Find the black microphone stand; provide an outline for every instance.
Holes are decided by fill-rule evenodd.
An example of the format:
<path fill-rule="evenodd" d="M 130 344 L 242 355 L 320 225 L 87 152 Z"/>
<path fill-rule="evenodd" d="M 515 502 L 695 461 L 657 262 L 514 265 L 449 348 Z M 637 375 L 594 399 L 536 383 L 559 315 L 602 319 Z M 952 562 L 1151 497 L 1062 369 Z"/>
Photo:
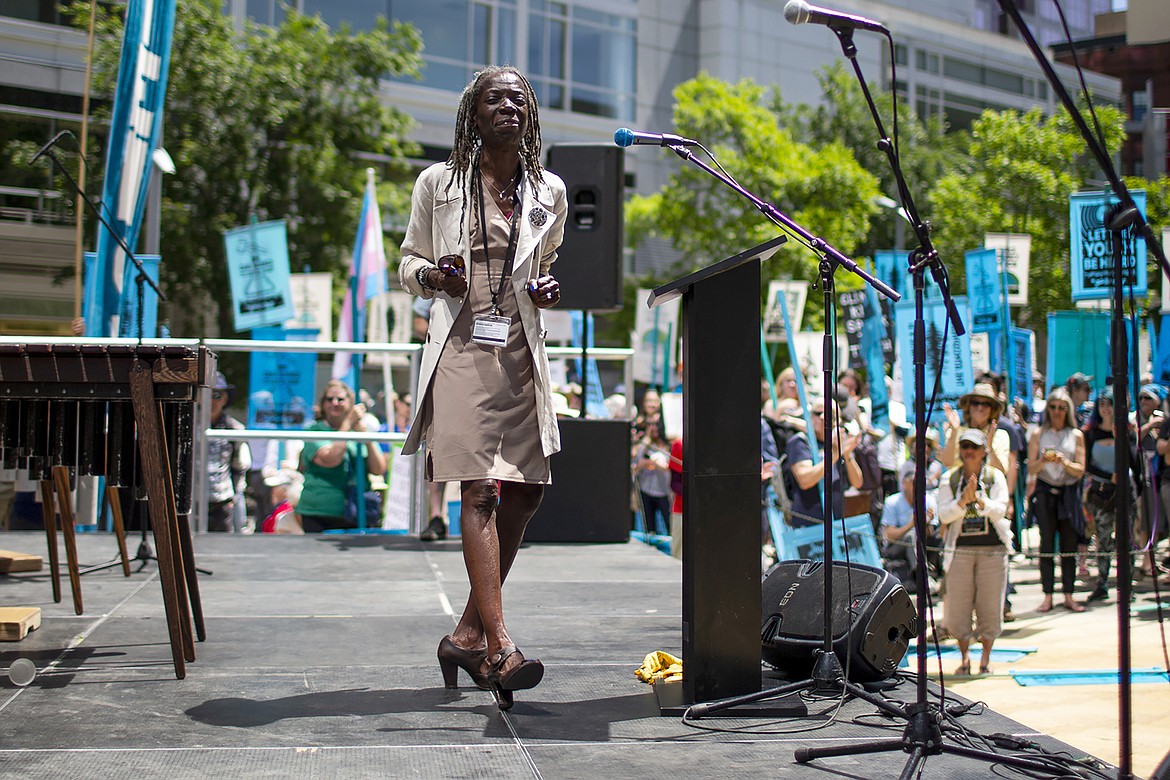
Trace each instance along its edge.
<path fill-rule="evenodd" d="M 1116 441 L 1114 472 L 1120 480 L 1128 480 L 1131 434 L 1128 427 L 1128 362 L 1127 337 L 1123 317 L 1123 284 L 1124 280 L 1122 232 L 1129 228 L 1142 233 L 1150 250 L 1154 253 L 1164 274 L 1170 275 L 1170 264 L 1151 227 L 1141 215 L 1102 141 L 1091 131 L 1083 116 L 1011 0 L 999 0 L 1000 7 L 1012 20 L 1055 93 L 1077 127 L 1119 202 L 1106 216 L 1105 227 L 1112 233 L 1113 279 L 1111 322 L 1113 386 L 1114 390 L 1114 428 Z M 1119 779 L 1132 779 L 1132 721 L 1131 642 L 1129 616 L 1132 565 L 1131 554 L 1131 531 L 1128 521 L 1131 501 L 1129 490 L 1117 490 L 1116 513 L 1124 520 L 1116 526 L 1117 558 L 1117 602 L 1119 674 Z"/>
<path fill-rule="evenodd" d="M 824 552 L 822 566 L 823 600 L 822 646 L 815 651 L 814 663 L 810 678 L 744 695 L 694 704 L 683 713 L 685 718 L 696 720 L 710 713 L 736 706 L 788 695 L 810 689 L 823 694 L 850 693 L 893 715 L 901 714 L 900 708 L 847 679 L 833 645 L 833 524 L 834 518 L 832 446 L 831 437 L 836 428 L 835 379 L 832 373 L 835 362 L 836 346 L 833 275 L 837 266 L 842 266 L 861 278 L 892 301 L 900 300 L 901 295 L 870 274 L 822 238 L 815 236 L 770 204 L 753 195 L 733 179 L 700 160 L 683 144 L 667 145 L 682 158 L 710 174 L 744 197 L 769 219 L 793 235 L 820 256 L 819 279 L 824 297 L 825 315 L 823 353 L 823 390 L 826 407 L 825 426 L 828 452 L 823 454 L 824 469 L 823 534 Z"/>
<path fill-rule="evenodd" d="M 928 533 L 925 505 L 926 483 L 926 437 L 922 433 L 926 428 L 925 347 L 924 299 L 925 295 L 925 273 L 928 268 L 943 294 L 948 316 L 957 335 L 965 332 L 949 290 L 941 260 L 930 241 L 930 225 L 921 220 L 905 180 L 894 145 L 888 136 L 858 63 L 851 28 L 831 27 L 839 37 L 845 55 L 851 62 L 880 136 L 877 146 L 887 155 L 897 183 L 900 199 L 921 246 L 911 252 L 909 267 L 914 279 L 915 311 L 913 354 L 915 389 L 915 459 L 919 467 L 915 470 L 913 515 L 919 564 L 916 571 L 917 599 L 917 676 L 914 703 L 906 705 L 887 704 L 879 709 L 905 719 L 907 724 L 901 738 L 814 748 L 801 748 L 795 751 L 796 762 L 803 763 L 823 757 L 902 751 L 910 755 L 899 780 L 914 778 L 928 756 L 948 753 L 1050 774 L 1054 771 L 1051 765 L 1021 757 L 1011 756 L 944 742 L 942 729 L 943 715 L 941 706 L 928 700 L 927 681 L 927 634 L 926 605 L 928 593 L 925 541 Z"/>
<path fill-rule="evenodd" d="M 127 257 L 134 265 L 137 271 L 135 279 L 137 295 L 136 310 L 136 320 L 137 339 L 141 343 L 144 337 L 144 306 L 145 288 L 148 283 L 160 301 L 165 301 L 166 297 L 155 282 L 149 277 L 142 263 L 131 250 L 121 234 L 115 230 L 101 210 L 88 196 L 56 155 L 53 148 L 61 138 L 72 133 L 66 130 L 59 133 L 37 152 L 30 161 L 30 165 L 42 156 L 47 156 L 59 172 L 63 174 L 82 203 L 88 208 L 107 230 Z M 141 561 L 137 571 L 141 572 L 151 560 L 158 560 L 147 537 L 148 520 L 141 519 L 141 538 L 134 560 Z M 87 567 L 79 573 L 86 574 L 120 565 L 120 561 L 116 559 L 106 563 Z"/>

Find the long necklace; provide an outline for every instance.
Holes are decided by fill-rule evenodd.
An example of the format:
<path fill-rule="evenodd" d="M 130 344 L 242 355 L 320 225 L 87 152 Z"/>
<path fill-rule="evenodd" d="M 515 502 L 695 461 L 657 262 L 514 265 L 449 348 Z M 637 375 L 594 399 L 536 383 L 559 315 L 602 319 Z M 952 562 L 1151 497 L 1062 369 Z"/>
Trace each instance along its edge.
<path fill-rule="evenodd" d="M 512 189 L 516 181 L 518 174 L 514 174 L 503 189 L 497 189 L 488 177 L 484 176 L 482 178 L 488 185 L 491 190 L 497 194 L 500 200 L 506 200 L 505 194 Z"/>

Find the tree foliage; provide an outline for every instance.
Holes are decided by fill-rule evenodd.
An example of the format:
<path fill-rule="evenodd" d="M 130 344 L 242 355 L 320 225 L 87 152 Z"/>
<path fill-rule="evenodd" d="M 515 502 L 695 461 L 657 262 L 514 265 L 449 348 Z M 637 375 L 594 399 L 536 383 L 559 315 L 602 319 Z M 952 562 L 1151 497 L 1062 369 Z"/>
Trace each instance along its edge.
<path fill-rule="evenodd" d="M 860 86 L 843 61 L 837 61 L 820 70 L 817 75 L 823 100 L 815 105 L 776 102 L 775 109 L 781 123 L 794 137 L 816 149 L 839 143 L 849 150 L 863 169 L 878 177 L 881 192 L 895 203 L 899 201 L 896 181 L 888 155 L 879 145 L 880 135 Z M 963 132 L 948 133 L 938 117 L 923 122 L 903 100 L 898 99 L 896 116 L 894 95 L 871 82 L 868 87 L 883 127 L 889 138 L 897 140 L 896 151 L 913 200 L 922 210 L 928 187 L 953 166 L 965 143 Z M 896 216 L 892 211 L 873 221 L 869 235 L 858 247 L 859 253 L 869 255 L 875 250 L 893 248 Z"/>
<path fill-rule="evenodd" d="M 848 256 L 864 240 L 877 207 L 873 200 L 879 193 L 877 179 L 860 167 L 847 147 L 833 142 L 814 150 L 780 126 L 768 92 L 748 78 L 731 85 L 704 74 L 675 87 L 674 125 L 682 135 L 702 139 L 725 170 L 747 190 L 769 203 L 816 236 L 821 236 Z M 649 196 L 634 196 L 627 205 L 627 237 L 635 247 L 645 235 L 666 237 L 683 256 L 679 271 L 698 267 L 776 236 L 779 231 L 749 201 L 697 167 L 682 163 L 662 190 Z M 792 240 L 766 264 L 765 279 L 783 276 L 816 279 L 817 256 Z"/>
<path fill-rule="evenodd" d="M 1089 187 L 1092 180 L 1101 178 L 1068 114 L 1064 110 L 1045 118 L 1037 108 L 1025 113 L 1013 111 L 985 111 L 972 127 L 966 158 L 936 184 L 930 195 L 935 244 L 951 272 L 952 289 L 960 293 L 966 288 L 962 280 L 964 252 L 982 246 L 985 232 L 1026 233 L 1032 235 L 1029 304 L 1015 315 L 1017 326 L 1043 329 L 1047 312 L 1071 308 L 1071 288 L 1069 258 L 1069 195 Z M 1124 136 L 1124 117 L 1112 107 L 1096 108 L 1110 153 L 1116 153 Z"/>
<path fill-rule="evenodd" d="M 345 26 L 333 31 L 318 17 L 308 17 L 289 8 L 280 27 L 266 27 L 247 22 L 241 31 L 216 0 L 178 0 L 162 141 L 175 163 L 176 173 L 163 179 L 162 276 L 172 316 L 194 334 L 202 334 L 213 319 L 225 335 L 232 332 L 223 231 L 257 220 L 288 219 L 290 266 L 342 274 L 354 241 L 367 167 L 379 165 L 384 175 L 405 172 L 407 115 L 379 99 L 379 84 L 384 77 L 418 74 L 421 44 L 415 29 L 380 19 L 374 29 L 355 33 Z M 118 16 L 106 16 L 100 24 L 101 46 L 97 56 L 97 89 L 111 92 L 116 79 L 121 26 Z M 211 300 L 216 310 L 209 312 L 184 311 L 190 301 Z"/>

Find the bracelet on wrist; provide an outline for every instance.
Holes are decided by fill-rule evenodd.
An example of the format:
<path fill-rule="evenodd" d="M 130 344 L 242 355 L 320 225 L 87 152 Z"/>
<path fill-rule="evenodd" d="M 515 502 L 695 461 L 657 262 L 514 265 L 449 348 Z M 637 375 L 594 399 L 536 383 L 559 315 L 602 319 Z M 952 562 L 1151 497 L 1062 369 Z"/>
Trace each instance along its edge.
<path fill-rule="evenodd" d="M 430 284 L 428 277 L 430 271 L 434 269 L 434 266 L 423 265 L 416 273 L 416 280 L 423 289 L 435 292 L 439 291 L 439 288 Z"/>

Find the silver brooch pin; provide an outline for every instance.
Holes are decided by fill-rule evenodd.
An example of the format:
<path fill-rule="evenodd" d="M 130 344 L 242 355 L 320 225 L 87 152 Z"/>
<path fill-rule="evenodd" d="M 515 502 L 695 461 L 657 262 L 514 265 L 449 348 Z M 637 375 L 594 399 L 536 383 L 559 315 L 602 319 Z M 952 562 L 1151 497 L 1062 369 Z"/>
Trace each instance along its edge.
<path fill-rule="evenodd" d="M 533 227 L 538 228 L 543 227 L 547 220 L 548 214 L 545 210 L 538 206 L 532 209 L 529 214 L 529 220 Z"/>

